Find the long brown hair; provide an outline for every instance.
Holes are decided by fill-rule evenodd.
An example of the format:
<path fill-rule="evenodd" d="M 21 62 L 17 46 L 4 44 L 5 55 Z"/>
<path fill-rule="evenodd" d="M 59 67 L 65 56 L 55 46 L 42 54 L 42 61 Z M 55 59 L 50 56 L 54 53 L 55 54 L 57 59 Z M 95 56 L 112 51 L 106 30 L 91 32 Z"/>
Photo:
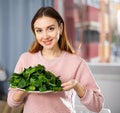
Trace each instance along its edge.
<path fill-rule="evenodd" d="M 63 20 L 59 13 L 53 8 L 51 7 L 43 7 L 39 9 L 34 16 L 31 22 L 31 28 L 34 34 L 34 37 L 35 35 L 34 24 L 37 19 L 43 16 L 51 17 L 52 18 L 56 19 L 57 23 L 58 21 L 58 25 L 64 24 L 63 25 L 63 31 L 61 35 L 60 34 L 60 38 L 58 42 L 60 49 L 63 50 L 67 51 L 71 53 L 75 53 L 75 52 L 70 43 L 67 36 L 65 25 Z M 40 51 L 38 50 L 42 50 L 43 47 L 40 45 L 36 39 L 36 37 L 35 39 L 29 50 L 29 52 L 34 53 Z"/>

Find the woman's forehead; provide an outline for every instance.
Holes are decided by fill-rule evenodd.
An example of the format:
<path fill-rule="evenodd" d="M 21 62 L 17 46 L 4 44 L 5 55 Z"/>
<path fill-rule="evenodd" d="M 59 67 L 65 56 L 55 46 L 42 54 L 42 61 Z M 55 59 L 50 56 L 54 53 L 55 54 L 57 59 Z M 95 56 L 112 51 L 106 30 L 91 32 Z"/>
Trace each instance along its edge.
<path fill-rule="evenodd" d="M 50 17 L 44 16 L 39 18 L 35 21 L 34 26 L 35 27 L 46 27 L 52 25 L 56 25 L 57 23 L 56 19 Z"/>

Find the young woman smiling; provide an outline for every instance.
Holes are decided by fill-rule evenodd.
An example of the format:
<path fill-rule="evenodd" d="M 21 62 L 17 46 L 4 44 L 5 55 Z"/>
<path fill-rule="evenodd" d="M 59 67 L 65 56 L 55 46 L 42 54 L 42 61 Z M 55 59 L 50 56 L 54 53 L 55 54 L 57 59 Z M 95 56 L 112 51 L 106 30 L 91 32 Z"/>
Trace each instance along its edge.
<path fill-rule="evenodd" d="M 10 88 L 8 94 L 7 103 L 8 101 L 9 106 L 14 107 L 18 106 L 24 103 L 24 106 L 23 113 L 75 113 L 74 100 L 75 94 L 77 94 L 81 103 L 86 106 L 89 110 L 96 112 L 98 112 L 102 109 L 104 100 L 99 88 L 87 64 L 84 59 L 77 55 L 76 55 L 74 50 L 70 44 L 68 38 L 66 34 L 66 30 L 64 22 L 61 16 L 60 15 L 54 8 L 50 7 L 41 7 L 36 13 L 32 20 L 31 25 L 32 30 L 34 34 L 34 41 L 30 48 L 28 52 L 23 53 L 20 57 L 16 65 L 14 72 L 19 73 L 25 68 L 27 68 L 31 66 L 35 66 L 39 64 L 44 65 L 46 69 L 50 71 L 56 75 L 56 76 L 60 76 L 61 82 L 62 80 L 62 85 L 63 91 L 62 91 L 55 93 L 54 92 L 48 93 L 43 93 L 39 94 L 33 93 L 27 93 L 18 89 L 14 88 Z"/>

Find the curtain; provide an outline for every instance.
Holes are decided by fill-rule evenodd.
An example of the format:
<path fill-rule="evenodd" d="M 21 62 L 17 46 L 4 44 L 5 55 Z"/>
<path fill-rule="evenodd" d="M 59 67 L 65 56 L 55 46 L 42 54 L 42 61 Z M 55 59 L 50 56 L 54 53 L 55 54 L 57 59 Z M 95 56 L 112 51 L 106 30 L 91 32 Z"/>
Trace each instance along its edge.
<path fill-rule="evenodd" d="M 7 72 L 8 78 L 14 70 L 14 68 L 21 53 L 28 51 L 29 47 L 33 40 L 33 35 L 31 29 L 31 22 L 32 18 L 38 9 L 42 6 L 53 6 L 53 4 L 54 0 L 0 0 L 0 67 L 3 67 Z M 5 89 L 8 89 L 6 88 L 8 85 L 8 80 L 5 84 Z"/>

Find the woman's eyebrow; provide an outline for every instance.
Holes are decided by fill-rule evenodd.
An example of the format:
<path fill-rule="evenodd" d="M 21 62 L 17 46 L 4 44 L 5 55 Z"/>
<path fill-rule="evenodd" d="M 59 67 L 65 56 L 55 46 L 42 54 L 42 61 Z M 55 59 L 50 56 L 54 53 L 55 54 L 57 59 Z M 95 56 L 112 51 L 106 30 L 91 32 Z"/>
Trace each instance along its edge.
<path fill-rule="evenodd" d="M 54 24 L 47 26 L 47 28 L 52 27 L 54 27 L 56 25 Z"/>
<path fill-rule="evenodd" d="M 40 27 L 36 27 L 33 29 L 42 29 Z"/>

